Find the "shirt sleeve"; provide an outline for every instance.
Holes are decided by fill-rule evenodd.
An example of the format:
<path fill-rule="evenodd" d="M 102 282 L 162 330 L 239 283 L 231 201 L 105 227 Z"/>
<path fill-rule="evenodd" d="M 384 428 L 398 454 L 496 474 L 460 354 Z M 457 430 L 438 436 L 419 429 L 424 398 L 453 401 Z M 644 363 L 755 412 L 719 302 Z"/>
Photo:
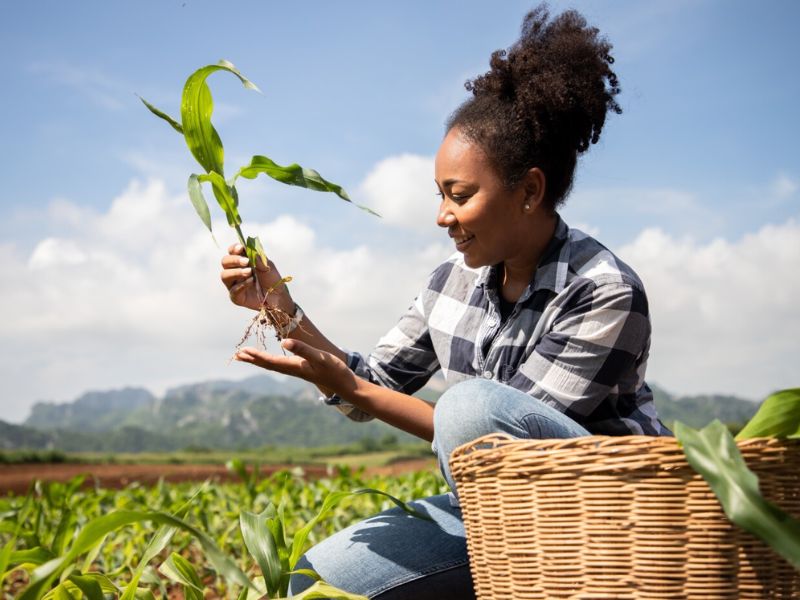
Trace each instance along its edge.
<path fill-rule="evenodd" d="M 601 283 L 591 281 L 567 296 L 550 330 L 543 335 L 515 374 L 510 385 L 528 393 L 579 422 L 584 422 L 610 394 L 619 393 L 619 381 L 634 379 L 640 362 L 645 359 L 648 352 L 651 328 L 645 291 L 636 286 L 621 282 Z"/>
<path fill-rule="evenodd" d="M 399 321 L 378 343 L 376 347 L 366 359 L 359 353 L 351 352 L 347 354 L 347 364 L 356 375 L 368 381 L 409 395 L 419 390 L 439 368 L 439 363 L 434 351 L 426 320 L 422 292 Z M 369 421 L 373 416 L 338 397 L 334 396 L 326 399 L 326 403 L 333 405 L 350 419 L 357 421 Z"/>

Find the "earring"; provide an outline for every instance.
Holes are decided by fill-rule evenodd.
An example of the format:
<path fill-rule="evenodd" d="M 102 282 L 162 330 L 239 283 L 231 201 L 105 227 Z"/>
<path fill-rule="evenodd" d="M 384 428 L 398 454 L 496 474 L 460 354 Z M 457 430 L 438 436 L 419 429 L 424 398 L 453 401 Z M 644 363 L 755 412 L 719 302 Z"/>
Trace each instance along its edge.
<path fill-rule="evenodd" d="M 525 211 L 529 211 L 531 207 L 529 203 L 525 203 L 523 206 L 523 207 Z"/>

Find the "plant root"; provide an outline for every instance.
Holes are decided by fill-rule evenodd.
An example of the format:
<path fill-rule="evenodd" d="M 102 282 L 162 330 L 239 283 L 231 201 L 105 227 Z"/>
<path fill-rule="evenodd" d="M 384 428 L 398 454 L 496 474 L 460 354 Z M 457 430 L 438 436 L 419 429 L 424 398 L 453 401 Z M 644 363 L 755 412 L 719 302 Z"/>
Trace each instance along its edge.
<path fill-rule="evenodd" d="M 293 317 L 283 310 L 275 306 L 270 306 L 267 301 L 270 293 L 280 286 L 290 282 L 292 277 L 285 277 L 264 292 L 260 310 L 251 320 L 247 326 L 240 341 L 236 344 L 234 355 L 230 358 L 231 362 L 235 355 L 242 347 L 249 338 L 254 337 L 259 348 L 266 350 L 267 340 L 271 332 L 279 342 L 287 337 Z M 258 281 L 254 274 L 256 285 L 260 295 L 262 290 Z"/>

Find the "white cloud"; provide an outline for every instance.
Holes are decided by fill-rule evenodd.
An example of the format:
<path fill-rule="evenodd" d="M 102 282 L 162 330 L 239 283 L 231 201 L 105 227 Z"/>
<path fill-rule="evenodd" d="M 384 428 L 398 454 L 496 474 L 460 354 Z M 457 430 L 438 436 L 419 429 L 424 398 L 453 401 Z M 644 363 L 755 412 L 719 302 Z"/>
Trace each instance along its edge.
<path fill-rule="evenodd" d="M 780 173 L 773 181 L 770 187 L 771 192 L 779 199 L 785 199 L 792 196 L 799 188 L 798 182 L 784 173 Z"/>
<path fill-rule="evenodd" d="M 59 233 L 41 239 L 29 253 L 10 243 L 0 244 L 0 277 L 5 282 L 0 307 L 0 374 L 5 392 L 0 399 L 0 419 L 21 420 L 36 399 L 68 400 L 89 389 L 143 385 L 158 393 L 171 385 L 217 377 L 237 378 L 254 373 L 251 366 L 227 363 L 251 313 L 230 304 L 219 280 L 219 262 L 224 250 L 216 247 L 183 195 L 171 195 L 160 180 L 134 181 L 99 214 L 62 199 L 50 205 L 47 216 Z M 702 243 L 649 227 L 618 253 L 642 275 L 650 297 L 654 327 L 650 378 L 676 392 L 729 392 L 757 398 L 778 387 L 797 385 L 795 363 L 800 327 L 796 298 L 800 297 L 800 278 L 795 277 L 800 258 L 800 223 L 793 221 L 764 228 L 733 242 L 720 239 Z M 267 222 L 245 222 L 245 233 L 260 236 L 284 275 L 293 275 L 292 294 L 316 323 L 336 344 L 366 352 L 410 304 L 429 272 L 453 250 L 445 241 L 409 243 L 401 249 L 387 240 L 382 246 L 360 245 L 361 232 L 348 230 L 349 245 L 334 247 L 321 241 L 314 230 L 296 217 L 282 214 Z M 220 220 L 214 226 L 221 248 L 234 240 L 228 225 Z M 425 159 L 407 161 L 412 171 Z"/>
<path fill-rule="evenodd" d="M 184 196 L 170 196 L 161 180 L 134 181 L 99 215 L 63 200 L 51 205 L 48 218 L 63 225 L 60 236 L 41 239 L 28 255 L 12 244 L 0 245 L 0 276 L 6 283 L 0 299 L 0 314 L 14 316 L 0 320 L 0 370 L 5 392 L 0 399 L 0 419 L 21 420 L 35 399 L 68 400 L 87 390 L 140 384 L 158 392 L 171 385 L 215 377 L 237 378 L 254 373 L 253 367 L 227 362 L 252 313 L 230 304 L 219 280 L 219 261 L 224 251 L 216 247 Z M 265 223 L 245 222 L 245 233 L 260 236 L 284 275 L 293 275 L 292 293 L 318 325 L 334 342 L 356 350 L 368 350 L 405 310 L 431 270 L 452 250 L 444 245 L 409 247 L 399 254 L 395 248 L 370 249 L 361 244 L 337 249 L 321 245 L 311 227 L 285 214 Z M 235 237 L 223 221 L 213 224 L 221 247 L 227 247 Z"/>
<path fill-rule="evenodd" d="M 618 253 L 634 267 L 643 279 L 648 292 L 654 329 L 649 377 L 669 389 L 685 393 L 704 392 L 724 392 L 759 399 L 774 389 L 798 385 L 797 360 L 797 341 L 800 337 L 800 310 L 796 301 L 800 294 L 800 279 L 797 274 L 800 263 L 800 223 L 791 220 L 781 225 L 768 225 L 734 242 L 718 239 L 701 244 L 688 237 L 674 237 L 658 229 L 647 229 Z"/>
<path fill-rule="evenodd" d="M 434 224 L 439 203 L 435 194 L 437 190 L 434 181 L 434 158 L 410 154 L 404 154 L 383 159 L 368 174 L 361 186 L 359 195 L 367 200 L 365 203 L 381 214 L 387 223 L 428 234 L 437 230 Z"/>

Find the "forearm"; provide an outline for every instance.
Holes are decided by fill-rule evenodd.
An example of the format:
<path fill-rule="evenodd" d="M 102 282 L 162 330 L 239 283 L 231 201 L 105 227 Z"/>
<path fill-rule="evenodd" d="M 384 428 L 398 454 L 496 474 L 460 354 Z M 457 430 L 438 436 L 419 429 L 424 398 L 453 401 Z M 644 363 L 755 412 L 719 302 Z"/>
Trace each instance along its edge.
<path fill-rule="evenodd" d="M 429 442 L 433 440 L 433 406 L 421 399 L 374 384 L 358 377 L 353 377 L 352 389 L 340 394 L 343 399 L 378 419 L 423 439 Z"/>

